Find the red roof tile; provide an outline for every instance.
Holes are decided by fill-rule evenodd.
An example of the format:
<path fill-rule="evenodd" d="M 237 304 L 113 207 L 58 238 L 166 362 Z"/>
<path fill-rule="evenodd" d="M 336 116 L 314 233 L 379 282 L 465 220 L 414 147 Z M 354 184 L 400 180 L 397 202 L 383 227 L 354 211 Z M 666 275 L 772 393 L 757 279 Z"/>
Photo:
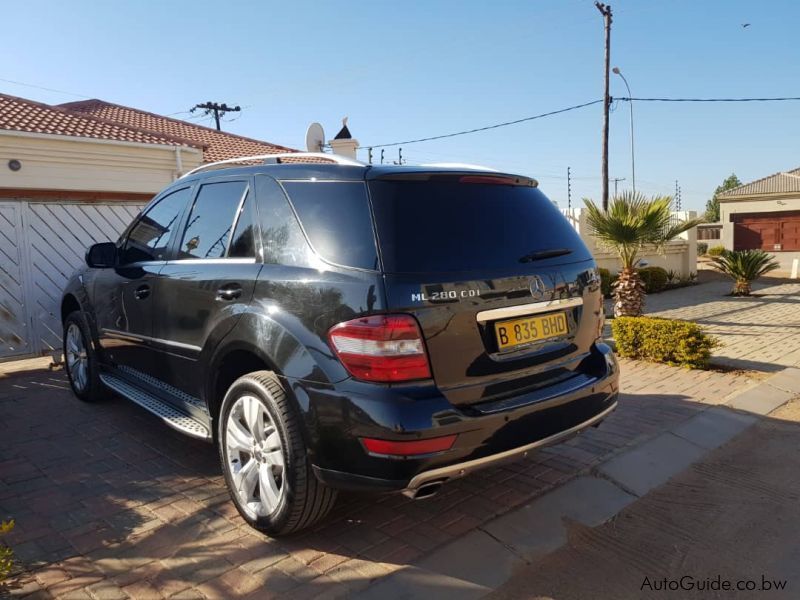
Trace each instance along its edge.
<path fill-rule="evenodd" d="M 175 136 L 163 134 L 113 122 L 95 116 L 78 114 L 56 106 L 52 106 L 0 93 L 0 130 L 6 130 L 111 140 L 155 144 L 203 147 L 203 144 Z"/>
<path fill-rule="evenodd" d="M 204 147 L 204 162 L 211 162 L 244 156 L 290 152 L 295 152 L 296 150 L 282 146 L 216 130 L 195 124 L 120 105 L 110 103 L 96 99 L 74 102 L 58 105 L 63 109 L 76 114 L 98 117 L 108 121 L 164 135 L 190 140 Z"/>

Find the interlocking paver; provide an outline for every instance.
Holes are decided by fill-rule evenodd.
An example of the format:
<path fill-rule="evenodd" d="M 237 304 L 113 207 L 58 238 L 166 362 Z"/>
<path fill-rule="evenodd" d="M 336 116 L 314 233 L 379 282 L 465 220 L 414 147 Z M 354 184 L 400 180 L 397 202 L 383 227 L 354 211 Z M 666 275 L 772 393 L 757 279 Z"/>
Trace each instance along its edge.
<path fill-rule="evenodd" d="M 758 383 L 742 372 L 692 372 L 661 365 L 622 361 L 621 407 L 600 426 L 560 445 L 446 485 L 438 496 L 418 503 L 399 495 L 373 496 L 343 494 L 328 519 L 312 530 L 285 540 L 271 540 L 247 527 L 229 502 L 214 448 L 174 433 L 141 409 L 119 398 L 93 405 L 81 404 L 70 395 L 63 373 L 40 369 L 8 376 L 0 365 L 0 513 L 17 518 L 17 529 L 7 538 L 33 574 L 38 593 L 92 596 L 125 594 L 132 598 L 225 598 L 246 594 L 253 598 L 337 596 L 358 591 L 375 579 L 388 575 L 540 496 L 630 446 L 655 437 L 712 404 L 717 404 Z"/>
<path fill-rule="evenodd" d="M 775 372 L 785 367 L 794 366 L 800 362 L 800 281 L 766 277 L 753 284 L 754 296 L 746 298 L 727 297 L 731 287 L 730 280 L 712 273 L 702 273 L 710 280 L 700 285 L 654 294 L 647 297 L 645 311 L 649 315 L 695 321 L 720 338 L 724 345 L 714 351 L 716 362 L 723 365 L 756 371 Z"/>

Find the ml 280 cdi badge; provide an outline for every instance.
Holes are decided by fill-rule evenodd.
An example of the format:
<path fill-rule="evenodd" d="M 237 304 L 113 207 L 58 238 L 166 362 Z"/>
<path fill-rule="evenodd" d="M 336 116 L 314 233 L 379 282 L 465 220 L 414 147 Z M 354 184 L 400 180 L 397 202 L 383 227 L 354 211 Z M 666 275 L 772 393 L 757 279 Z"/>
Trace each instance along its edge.
<path fill-rule="evenodd" d="M 298 162 L 304 155 L 292 154 L 292 162 L 281 162 L 285 156 L 251 157 L 206 165 L 180 178 L 153 199 L 116 242 L 96 244 L 87 251 L 86 265 L 68 281 L 61 307 L 66 368 L 73 391 L 83 401 L 97 401 L 110 389 L 138 404 L 184 434 L 216 443 L 232 501 L 248 524 L 275 536 L 313 525 L 331 509 L 338 489 L 404 493 L 413 499 L 431 496 L 448 481 L 562 440 L 599 422 L 617 406 L 618 371 L 611 349 L 602 342 L 603 306 L 596 263 L 574 230 L 531 178 L 460 166 L 370 166 L 326 154 L 327 162 Z"/>

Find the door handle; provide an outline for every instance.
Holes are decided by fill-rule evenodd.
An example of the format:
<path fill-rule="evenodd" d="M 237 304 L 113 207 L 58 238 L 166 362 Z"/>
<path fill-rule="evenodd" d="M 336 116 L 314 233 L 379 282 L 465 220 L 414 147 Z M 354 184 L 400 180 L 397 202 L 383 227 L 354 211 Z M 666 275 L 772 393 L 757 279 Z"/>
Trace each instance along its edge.
<path fill-rule="evenodd" d="M 145 284 L 140 286 L 134 291 L 134 295 L 135 299 L 140 300 L 147 298 L 150 294 L 150 286 Z"/>
<path fill-rule="evenodd" d="M 242 293 L 242 287 L 238 284 L 228 284 L 217 291 L 217 300 L 228 301 L 233 300 L 240 297 Z"/>

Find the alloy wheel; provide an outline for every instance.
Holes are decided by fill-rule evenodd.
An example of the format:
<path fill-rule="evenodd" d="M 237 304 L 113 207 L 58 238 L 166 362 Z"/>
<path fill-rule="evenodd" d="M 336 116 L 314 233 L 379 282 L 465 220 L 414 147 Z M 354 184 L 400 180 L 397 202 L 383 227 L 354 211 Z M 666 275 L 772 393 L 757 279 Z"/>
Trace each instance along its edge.
<path fill-rule="evenodd" d="M 243 508 L 252 518 L 268 516 L 278 508 L 286 488 L 285 479 L 285 460 L 282 442 L 276 426 L 262 402 L 254 396 L 244 395 L 236 400 L 228 414 L 225 431 L 226 464 L 234 487 L 234 492 L 238 497 Z"/>
<path fill-rule="evenodd" d="M 82 392 L 87 389 L 88 381 L 88 356 L 82 333 L 80 329 L 76 323 L 71 323 L 66 331 L 65 345 L 67 368 L 77 392 Z"/>

